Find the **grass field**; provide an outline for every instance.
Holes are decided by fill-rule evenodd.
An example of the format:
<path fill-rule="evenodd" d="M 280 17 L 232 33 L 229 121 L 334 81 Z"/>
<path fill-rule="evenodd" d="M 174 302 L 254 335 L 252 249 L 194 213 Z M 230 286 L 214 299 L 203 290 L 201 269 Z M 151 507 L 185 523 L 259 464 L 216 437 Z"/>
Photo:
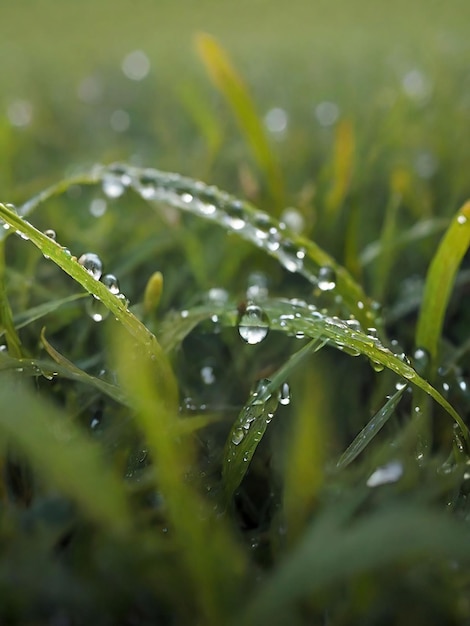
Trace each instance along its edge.
<path fill-rule="evenodd" d="M 469 315 L 468 311 L 470 219 L 470 45 L 467 34 L 470 4 L 462 2 L 252 2 L 57 2 L 37 0 L 0 6 L 0 540 L 0 624 L 15 626 L 143 625 L 323 625 L 470 624 Z"/>

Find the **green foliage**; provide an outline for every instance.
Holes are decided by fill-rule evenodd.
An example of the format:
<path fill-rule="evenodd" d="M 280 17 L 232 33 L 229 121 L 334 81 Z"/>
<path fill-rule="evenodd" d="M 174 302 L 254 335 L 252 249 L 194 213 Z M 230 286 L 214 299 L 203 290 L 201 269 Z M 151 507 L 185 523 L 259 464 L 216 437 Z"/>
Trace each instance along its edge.
<path fill-rule="evenodd" d="M 25 625 L 236 624 L 466 624 L 470 620 L 469 589 L 469 318 L 464 296 L 468 280 L 468 180 L 456 172 L 464 169 L 468 140 L 453 141 L 448 118 L 433 110 L 425 72 L 408 68 L 399 91 L 383 89 L 356 104 L 328 74 L 316 73 L 318 128 L 300 111 L 304 89 L 289 77 L 294 96 L 286 130 L 272 131 L 256 111 L 270 107 L 281 92 L 276 82 L 245 78 L 214 37 L 199 34 L 196 44 L 206 72 L 232 110 L 235 126 L 224 111 L 212 110 L 212 91 L 196 76 L 157 97 L 144 87 L 137 101 L 127 101 L 133 126 L 128 140 L 140 140 L 137 158 L 123 137 L 107 148 L 104 159 L 133 162 L 87 167 L 74 174 L 75 165 L 105 151 L 98 141 L 69 150 L 71 171 L 54 185 L 21 177 L 51 176 L 65 157 L 51 150 L 45 166 L 32 142 L 18 182 L 12 166 L 0 174 L 3 188 L 0 206 L 0 437 L 0 623 Z M 439 93 L 443 110 L 456 102 L 455 125 L 462 123 L 465 97 L 442 78 Z M 0 127 L 0 151 L 16 162 L 17 131 L 5 122 Z M 71 133 L 78 128 L 73 106 L 58 110 Z M 185 112 L 181 130 L 166 132 L 176 106 Z M 140 166 L 159 162 L 191 176 Z M 116 81 L 116 102 L 102 104 L 119 110 L 123 92 Z M 44 133 L 56 136 L 44 119 Z M 9 201 L 30 198 L 15 208 Z M 215 180 L 220 188 L 197 179 Z"/>

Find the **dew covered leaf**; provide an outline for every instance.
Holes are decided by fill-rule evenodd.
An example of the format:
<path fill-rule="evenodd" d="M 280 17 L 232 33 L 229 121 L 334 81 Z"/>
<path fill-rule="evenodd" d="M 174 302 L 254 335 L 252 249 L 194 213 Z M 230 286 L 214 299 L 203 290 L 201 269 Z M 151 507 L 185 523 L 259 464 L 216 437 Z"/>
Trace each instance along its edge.
<path fill-rule="evenodd" d="M 274 375 L 271 380 L 261 380 L 240 412 L 232 427 L 227 440 L 224 453 L 223 472 L 224 487 L 227 500 L 231 499 L 246 473 L 252 458 L 257 448 L 277 410 L 280 399 L 280 388 L 287 378 L 305 357 L 323 347 L 324 342 L 313 340 L 292 356 L 287 361 Z"/>
<path fill-rule="evenodd" d="M 464 256 L 470 245 L 470 202 L 466 202 L 453 218 L 433 258 L 427 274 L 423 298 L 416 331 L 416 346 L 427 351 L 431 358 L 431 372 L 436 363 L 439 342 L 442 332 L 445 314 L 457 272 Z"/>
<path fill-rule="evenodd" d="M 131 522 L 122 481 L 105 463 L 98 445 L 90 439 L 63 413 L 36 393 L 32 392 L 18 376 L 2 374 L 3 379 L 0 388 L 0 431 L 3 440 L 9 440 L 22 451 L 33 466 L 43 475 L 45 479 L 73 500 L 78 505 L 85 515 L 112 532 L 121 533 L 129 530 Z"/>
<path fill-rule="evenodd" d="M 29 239 L 46 256 L 68 274 L 106 307 L 132 336 L 138 341 L 142 349 L 153 356 L 160 372 L 160 383 L 165 387 L 169 402 L 176 402 L 177 391 L 176 382 L 168 360 L 154 336 L 128 309 L 125 303 L 108 289 L 105 285 L 95 278 L 73 257 L 53 240 L 48 237 L 23 218 L 4 205 L 0 203 L 0 217 L 15 230 Z"/>

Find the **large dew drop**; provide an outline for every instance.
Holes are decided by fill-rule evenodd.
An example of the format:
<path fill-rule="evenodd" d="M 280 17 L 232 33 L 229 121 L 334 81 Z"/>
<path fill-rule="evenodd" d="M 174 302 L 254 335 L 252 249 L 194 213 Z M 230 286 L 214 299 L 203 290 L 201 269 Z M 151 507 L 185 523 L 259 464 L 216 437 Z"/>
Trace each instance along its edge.
<path fill-rule="evenodd" d="M 120 293 L 120 289 L 119 282 L 116 276 L 112 274 L 107 274 L 102 277 L 102 282 L 108 289 L 112 294 L 116 295 Z"/>
<path fill-rule="evenodd" d="M 246 308 L 243 314 L 240 316 L 238 329 L 241 337 L 249 344 L 257 344 L 264 340 L 269 331 L 269 320 L 266 314 L 259 306 L 250 303 Z"/>
<path fill-rule="evenodd" d="M 333 290 L 336 286 L 336 275 L 334 269 L 325 265 L 324 267 L 321 267 L 318 273 L 318 288 L 322 291 L 329 291 Z"/>
<path fill-rule="evenodd" d="M 89 273 L 98 281 L 101 277 L 103 268 L 101 259 L 94 253 L 85 253 L 78 258 L 78 263 L 84 267 L 87 271 Z"/>

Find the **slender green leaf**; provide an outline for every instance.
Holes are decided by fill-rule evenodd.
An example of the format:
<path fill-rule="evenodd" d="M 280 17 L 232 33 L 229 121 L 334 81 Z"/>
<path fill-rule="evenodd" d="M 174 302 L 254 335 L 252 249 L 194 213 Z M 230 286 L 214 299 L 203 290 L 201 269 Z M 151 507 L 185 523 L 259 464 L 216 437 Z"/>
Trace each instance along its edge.
<path fill-rule="evenodd" d="M 145 436 L 155 464 L 159 490 L 163 497 L 168 522 L 180 551 L 206 624 L 216 626 L 227 622 L 227 617 L 233 610 L 239 591 L 240 578 L 244 569 L 244 560 L 240 551 L 233 541 L 222 521 L 216 517 L 212 508 L 206 504 L 186 478 L 185 473 L 191 465 L 193 451 L 190 438 L 181 436 L 181 424 L 176 411 L 169 410 L 162 397 L 154 362 L 139 350 L 128 334 L 123 334 L 115 347 L 116 362 L 122 383 L 132 401 L 136 411 L 136 419 Z"/>
<path fill-rule="evenodd" d="M 175 407 L 177 402 L 177 395 L 176 382 L 168 360 L 153 334 L 128 310 L 127 305 L 122 299 L 111 293 L 107 287 L 92 276 L 70 253 L 3 204 L 0 204 L 0 217 L 13 228 L 24 235 L 58 266 L 80 284 L 91 294 L 101 301 L 112 313 L 148 354 L 152 356 L 159 371 L 159 377 L 160 383 L 165 391 L 165 400 L 169 406 Z"/>
<path fill-rule="evenodd" d="M 383 427 L 394 412 L 400 401 L 406 386 L 395 392 L 380 409 L 356 437 L 341 456 L 337 463 L 337 469 L 343 469 L 356 459 L 359 455 L 369 444 L 376 435 Z"/>
<path fill-rule="evenodd" d="M 231 107 L 241 129 L 257 163 L 265 177 L 271 193 L 272 198 L 279 212 L 285 203 L 282 172 L 270 146 L 260 118 L 256 111 L 248 90 L 241 77 L 234 67 L 227 54 L 214 37 L 204 33 L 197 33 L 196 38 L 196 48 L 210 76 L 212 81 L 223 95 Z"/>
<path fill-rule="evenodd" d="M 278 407 L 279 401 L 279 388 L 286 379 L 305 357 L 323 347 L 324 342 L 314 340 L 293 355 L 275 374 L 271 380 L 262 380 L 250 396 L 234 423 L 227 440 L 224 453 L 223 472 L 224 487 L 227 499 L 230 500 L 246 474 L 250 462 Z"/>
<path fill-rule="evenodd" d="M 457 272 L 463 258 L 470 244 L 470 202 L 466 202 L 453 218 L 450 225 L 443 238 L 429 268 L 426 280 L 424 294 L 418 321 L 416 336 L 416 345 L 429 353 L 431 361 L 430 372 L 434 371 L 436 364 L 439 342 L 442 332 L 445 314 Z"/>

